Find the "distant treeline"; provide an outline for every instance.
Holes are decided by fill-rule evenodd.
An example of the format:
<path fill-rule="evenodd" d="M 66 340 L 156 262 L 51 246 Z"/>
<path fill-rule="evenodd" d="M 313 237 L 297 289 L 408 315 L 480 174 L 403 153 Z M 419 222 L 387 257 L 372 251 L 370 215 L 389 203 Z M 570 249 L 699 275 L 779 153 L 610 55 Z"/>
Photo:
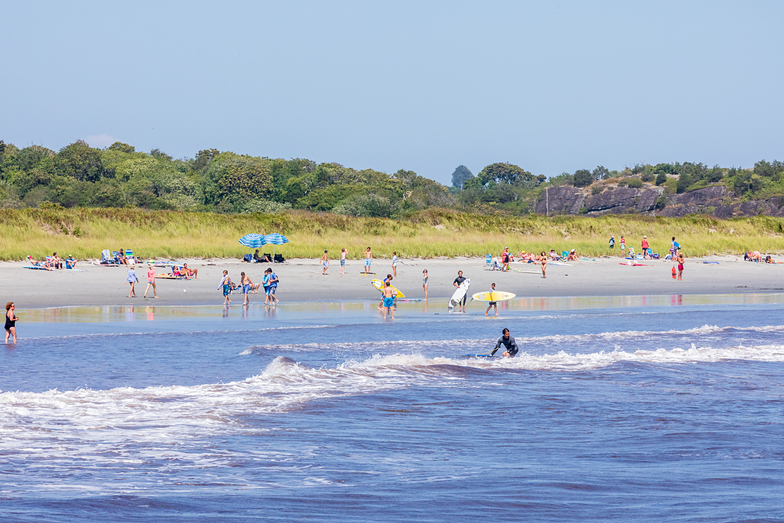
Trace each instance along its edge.
<path fill-rule="evenodd" d="M 542 190 L 548 186 L 568 184 L 584 188 L 598 182 L 641 187 L 646 183 L 661 185 L 669 192 L 686 192 L 717 184 L 727 185 L 737 196 L 750 199 L 784 196 L 784 163 L 760 161 L 751 169 L 708 167 L 700 163 L 639 165 L 619 171 L 611 171 L 601 166 L 548 178 L 543 174 L 535 175 L 514 164 L 496 163 L 486 166 L 476 175 L 462 165 L 454 170 L 451 188 L 403 169 L 391 174 L 369 169 L 357 170 L 334 163 L 318 163 L 305 159 L 271 159 L 209 149 L 201 150 L 194 158 L 176 159 L 157 149 L 144 153 L 127 144 L 118 142 L 104 149 L 94 148 L 80 140 L 55 151 L 36 144 L 22 149 L 0 141 L 0 208 L 35 208 L 52 204 L 67 207 L 134 207 L 153 210 L 179 210 L 225 213 L 278 213 L 289 208 L 354 216 L 399 218 L 429 208 L 449 208 L 473 213 L 523 215 L 531 213 Z"/>

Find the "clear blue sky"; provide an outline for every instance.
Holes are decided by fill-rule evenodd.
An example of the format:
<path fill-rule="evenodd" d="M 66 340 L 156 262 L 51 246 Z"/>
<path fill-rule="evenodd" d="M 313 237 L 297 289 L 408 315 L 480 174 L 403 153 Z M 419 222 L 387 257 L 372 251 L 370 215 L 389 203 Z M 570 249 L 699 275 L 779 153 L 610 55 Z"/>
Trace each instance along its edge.
<path fill-rule="evenodd" d="M 118 139 L 146 152 L 156 147 L 176 157 L 191 157 L 204 147 L 268 157 L 300 157 L 392 172 L 404 168 L 449 185 L 454 167 L 465 163 L 475 174 L 490 162 L 510 161 L 536 174 L 555 175 L 601 164 L 611 169 L 646 162 L 700 161 L 712 165 L 751 167 L 756 160 L 784 159 L 784 1 L 566 2 L 400 2 L 196 2 L 28 2 L 2 1 L 0 101 L 0 138 L 21 147 L 37 143 L 56 150 L 80 138 L 102 148 Z"/>

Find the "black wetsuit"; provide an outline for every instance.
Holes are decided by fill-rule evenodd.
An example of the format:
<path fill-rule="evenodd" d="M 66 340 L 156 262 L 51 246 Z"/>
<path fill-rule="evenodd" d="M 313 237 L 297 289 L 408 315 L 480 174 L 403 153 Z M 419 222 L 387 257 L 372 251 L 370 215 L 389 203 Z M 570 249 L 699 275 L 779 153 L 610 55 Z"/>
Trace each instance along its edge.
<path fill-rule="evenodd" d="M 504 338 L 503 336 L 499 338 L 496 345 L 491 354 L 494 354 L 499 348 L 503 344 L 510 356 L 513 357 L 517 354 L 519 350 L 514 338 L 510 335 L 508 338 Z"/>
<path fill-rule="evenodd" d="M 457 285 L 458 287 L 468 278 L 466 278 L 462 276 L 458 276 L 454 281 L 453 283 Z M 463 306 L 464 307 L 465 307 L 467 298 L 467 292 L 463 297 L 458 304 Z"/>

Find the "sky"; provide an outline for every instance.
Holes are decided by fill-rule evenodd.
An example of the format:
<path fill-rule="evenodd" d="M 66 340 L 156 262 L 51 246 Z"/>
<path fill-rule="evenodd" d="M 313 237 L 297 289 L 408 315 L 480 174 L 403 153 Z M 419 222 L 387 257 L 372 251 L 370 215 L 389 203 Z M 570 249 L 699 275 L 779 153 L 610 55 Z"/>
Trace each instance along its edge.
<path fill-rule="evenodd" d="M 474 174 L 493 162 L 511 162 L 535 174 L 555 175 L 600 165 L 617 170 L 640 163 L 688 161 L 751 168 L 757 160 L 784 160 L 784 2 L 778 1 L 508 1 L 314 2 L 298 1 L 163 2 L 1 1 L 4 25 L 0 34 L 0 139 L 18 146 L 41 145 L 57 150 L 81 138 L 98 148 L 120 140 L 143 152 L 157 148 L 179 159 L 209 148 L 272 158 L 302 158 L 388 172 L 406 169 L 448 185 L 455 167 L 465 164 Z"/>

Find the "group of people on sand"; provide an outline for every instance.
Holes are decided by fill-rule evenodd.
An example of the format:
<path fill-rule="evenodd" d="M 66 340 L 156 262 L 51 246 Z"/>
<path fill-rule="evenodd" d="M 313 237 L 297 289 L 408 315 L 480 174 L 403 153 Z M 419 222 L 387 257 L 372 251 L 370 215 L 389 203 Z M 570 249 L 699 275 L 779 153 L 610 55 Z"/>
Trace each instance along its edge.
<path fill-rule="evenodd" d="M 258 294 L 259 289 L 263 287 L 265 294 L 265 305 L 276 305 L 279 301 L 276 295 L 279 279 L 277 275 L 271 268 L 267 268 L 264 273 L 261 283 L 255 284 L 245 272 L 241 272 L 239 284 L 232 281 L 227 270 L 223 270 L 223 275 L 217 289 L 223 291 L 224 301 L 224 306 L 228 306 L 231 302 L 230 295 L 232 291 L 241 290 L 244 296 L 243 306 L 246 306 L 250 304 L 249 294 Z"/>
<path fill-rule="evenodd" d="M 55 251 L 52 256 L 50 256 L 43 260 L 36 260 L 30 255 L 27 256 L 27 262 L 31 264 L 31 266 L 45 269 L 51 271 L 55 269 L 74 269 L 76 265 L 76 260 L 70 255 L 64 260 L 59 258 Z"/>
<path fill-rule="evenodd" d="M 364 252 L 363 250 L 364 264 L 364 274 L 367 275 L 372 273 L 373 254 L 370 246 L 368 246 Z M 322 275 L 326 275 L 329 267 L 329 250 L 325 250 L 320 260 L 322 267 Z M 346 248 L 342 248 L 340 255 L 340 274 L 345 274 L 345 269 L 348 252 Z M 397 278 L 397 273 L 398 259 L 396 251 L 393 253 L 391 266 L 393 276 Z"/>
<path fill-rule="evenodd" d="M 763 257 L 759 251 L 749 251 L 744 253 L 744 261 L 761 262 L 769 264 L 783 263 L 774 261 L 772 257 L 768 255 L 763 258 Z"/>

